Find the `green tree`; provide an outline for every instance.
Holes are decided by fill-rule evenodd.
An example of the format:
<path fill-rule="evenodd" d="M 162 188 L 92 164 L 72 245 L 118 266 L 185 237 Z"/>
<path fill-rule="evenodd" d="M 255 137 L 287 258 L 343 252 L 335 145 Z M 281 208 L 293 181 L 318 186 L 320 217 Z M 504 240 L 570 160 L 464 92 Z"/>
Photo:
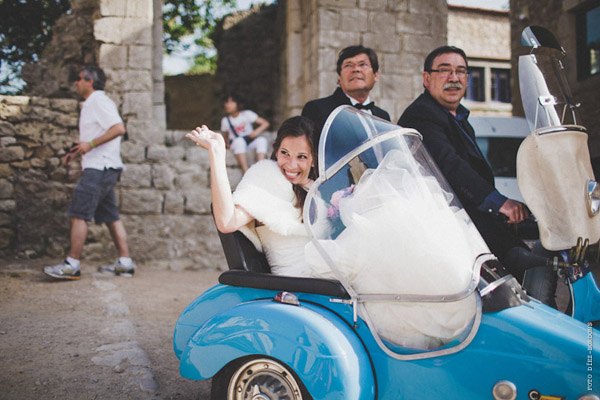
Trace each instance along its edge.
<path fill-rule="evenodd" d="M 44 0 L 38 1 L 16 0 L 0 0 L 0 93 L 16 93 L 19 88 L 14 86 L 20 75 L 20 68 L 24 63 L 37 61 L 39 55 L 51 37 L 53 25 L 57 18 L 70 10 L 70 0 Z"/>
<path fill-rule="evenodd" d="M 216 57 L 212 37 L 218 20 L 227 13 L 234 11 L 237 5 L 236 0 L 165 0 L 163 10 L 163 28 L 164 34 L 163 38 L 165 53 L 170 54 L 178 50 L 187 51 L 193 46 L 197 51 L 191 73 L 212 72 L 216 69 Z M 193 40 L 186 42 L 184 38 L 193 36 Z"/>

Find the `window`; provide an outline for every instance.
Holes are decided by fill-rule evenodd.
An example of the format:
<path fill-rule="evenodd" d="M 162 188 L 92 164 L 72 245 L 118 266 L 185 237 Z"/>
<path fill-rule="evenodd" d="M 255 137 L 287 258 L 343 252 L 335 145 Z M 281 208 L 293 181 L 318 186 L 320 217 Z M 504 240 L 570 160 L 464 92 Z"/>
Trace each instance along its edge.
<path fill-rule="evenodd" d="M 485 101 L 485 72 L 483 67 L 470 67 L 469 70 L 467 91 L 466 92 L 466 99 L 473 101 L 477 101 L 481 102 Z"/>
<path fill-rule="evenodd" d="M 579 79 L 583 79 L 600 73 L 600 6 L 599 5 L 582 13 L 577 16 L 578 68 Z"/>
<path fill-rule="evenodd" d="M 492 68 L 491 71 L 492 76 L 491 77 L 492 80 L 491 85 L 491 100 L 506 103 L 511 103 L 510 78 L 510 70 L 497 68 Z"/>
<path fill-rule="evenodd" d="M 472 111 L 476 113 L 480 113 L 499 115 L 510 116 L 512 112 L 511 93 L 511 70 L 509 62 L 502 60 L 474 59 L 469 61 L 469 71 L 466 94 L 463 100 L 463 104 Z"/>

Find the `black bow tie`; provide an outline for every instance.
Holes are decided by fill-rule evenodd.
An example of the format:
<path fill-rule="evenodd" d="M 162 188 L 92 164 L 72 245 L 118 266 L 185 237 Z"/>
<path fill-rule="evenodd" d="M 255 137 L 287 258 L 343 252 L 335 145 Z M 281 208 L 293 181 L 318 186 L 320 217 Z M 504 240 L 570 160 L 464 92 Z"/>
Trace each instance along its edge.
<path fill-rule="evenodd" d="M 372 110 L 374 107 L 374 102 L 369 102 L 371 103 L 365 104 L 358 103 L 354 105 L 355 108 L 360 110 L 361 109 L 365 109 Z"/>

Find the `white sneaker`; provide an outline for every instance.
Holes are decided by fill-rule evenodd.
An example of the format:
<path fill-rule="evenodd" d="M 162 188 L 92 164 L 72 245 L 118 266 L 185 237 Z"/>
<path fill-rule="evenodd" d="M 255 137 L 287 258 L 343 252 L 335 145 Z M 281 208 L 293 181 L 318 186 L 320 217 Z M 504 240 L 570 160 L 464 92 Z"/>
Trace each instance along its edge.
<path fill-rule="evenodd" d="M 56 265 L 52 266 L 48 266 L 44 267 L 43 272 L 49 276 L 57 279 L 66 280 L 79 280 L 81 275 L 80 268 L 75 268 L 69 264 L 65 259 L 64 261 Z"/>
<path fill-rule="evenodd" d="M 120 275 L 126 277 L 131 277 L 134 275 L 136 266 L 133 262 L 130 266 L 125 266 L 118 260 L 112 264 L 104 265 L 98 267 L 98 271 L 104 273 L 111 273 L 116 275 Z"/>

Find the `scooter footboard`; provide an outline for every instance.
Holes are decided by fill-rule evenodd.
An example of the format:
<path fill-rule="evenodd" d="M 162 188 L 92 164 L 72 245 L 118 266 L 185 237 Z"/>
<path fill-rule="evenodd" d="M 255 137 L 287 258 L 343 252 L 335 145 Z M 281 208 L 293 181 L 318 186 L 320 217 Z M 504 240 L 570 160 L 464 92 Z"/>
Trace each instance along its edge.
<path fill-rule="evenodd" d="M 331 311 L 313 304 L 303 303 L 299 306 L 282 304 L 267 300 L 258 300 L 241 304 L 211 318 L 201 326 L 188 343 L 181 357 L 180 371 L 182 376 L 191 379 L 207 379 L 212 377 L 231 361 L 248 356 L 268 356 L 287 364 L 299 377 L 313 398 L 323 398 L 357 400 L 375 399 L 376 390 L 372 364 L 362 343 L 350 326 Z"/>

